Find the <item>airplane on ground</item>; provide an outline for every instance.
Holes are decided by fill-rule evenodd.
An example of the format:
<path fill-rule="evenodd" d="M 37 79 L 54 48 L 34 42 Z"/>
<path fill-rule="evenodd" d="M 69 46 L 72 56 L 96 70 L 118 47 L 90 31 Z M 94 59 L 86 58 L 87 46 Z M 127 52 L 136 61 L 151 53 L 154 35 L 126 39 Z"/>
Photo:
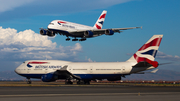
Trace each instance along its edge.
<path fill-rule="evenodd" d="M 158 67 L 158 62 L 154 60 L 159 47 L 160 43 L 162 39 L 163 35 L 155 35 L 147 41 L 131 58 L 124 62 L 74 62 L 55 60 L 29 60 L 24 62 L 18 67 L 15 70 L 16 73 L 27 78 L 28 79 L 28 83 L 32 83 L 31 82 L 30 78 L 35 78 L 40 79 L 44 82 L 48 82 L 55 81 L 59 79 L 65 79 L 65 84 L 73 84 L 72 80 L 76 79 L 77 80 L 77 84 L 90 84 L 91 79 L 92 80 L 99 80 L 106 79 L 110 81 L 114 81 L 121 80 L 121 78 L 134 73 L 141 74 L 146 73 L 142 71 L 153 69 Z M 156 70 L 151 73 L 158 71 Z"/>
<path fill-rule="evenodd" d="M 61 20 L 55 20 L 53 21 L 48 25 L 47 29 L 41 28 L 40 29 L 40 34 L 42 35 L 46 35 L 52 37 L 59 33 L 61 35 L 65 35 L 67 37 L 66 41 L 68 41 L 71 39 L 68 37 L 73 37 L 72 41 L 78 41 L 77 37 L 78 38 L 82 38 L 78 40 L 80 41 L 84 41 L 87 39 L 85 38 L 90 38 L 98 36 L 105 34 L 106 35 L 112 35 L 116 32 L 120 33 L 122 29 L 123 30 L 134 29 L 138 28 L 142 28 L 143 27 L 138 27 L 122 28 L 116 28 L 102 29 L 102 28 L 105 18 L 107 11 L 104 10 L 93 27 L 80 24 L 70 22 Z"/>

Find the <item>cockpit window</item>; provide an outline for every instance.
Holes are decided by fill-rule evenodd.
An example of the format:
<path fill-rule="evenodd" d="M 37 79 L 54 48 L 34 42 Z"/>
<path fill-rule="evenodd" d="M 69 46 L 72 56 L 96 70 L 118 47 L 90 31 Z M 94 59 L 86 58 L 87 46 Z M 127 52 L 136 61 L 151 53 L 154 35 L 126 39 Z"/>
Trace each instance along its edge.
<path fill-rule="evenodd" d="M 24 61 L 23 63 L 25 63 Z"/>
<path fill-rule="evenodd" d="M 48 24 L 54 25 L 54 23 L 50 23 Z"/>

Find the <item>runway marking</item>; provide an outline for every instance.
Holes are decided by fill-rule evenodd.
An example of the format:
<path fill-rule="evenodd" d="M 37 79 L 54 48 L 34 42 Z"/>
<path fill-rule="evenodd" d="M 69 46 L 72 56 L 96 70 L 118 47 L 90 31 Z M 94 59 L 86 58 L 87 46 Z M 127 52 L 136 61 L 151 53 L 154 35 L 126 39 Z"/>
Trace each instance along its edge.
<path fill-rule="evenodd" d="M 176 95 L 180 95 L 180 92 L 159 92 L 145 93 L 138 92 L 136 93 L 97 93 L 83 94 L 28 94 L 14 95 L 0 95 L 0 97 L 40 97 L 41 96 L 45 97 L 49 96 L 47 97 L 52 96 L 106 96 L 109 95 L 107 96 L 118 95 L 138 95 L 136 96 L 143 95 L 173 95 L 171 94 Z"/>

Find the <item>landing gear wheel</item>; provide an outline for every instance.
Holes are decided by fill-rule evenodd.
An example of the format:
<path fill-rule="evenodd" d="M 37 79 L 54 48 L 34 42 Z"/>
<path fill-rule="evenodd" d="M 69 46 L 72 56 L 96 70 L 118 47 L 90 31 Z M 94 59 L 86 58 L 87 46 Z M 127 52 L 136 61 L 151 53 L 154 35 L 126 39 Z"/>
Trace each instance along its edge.
<path fill-rule="evenodd" d="M 72 41 L 78 41 L 78 39 L 74 38 L 76 39 L 72 39 Z"/>
<path fill-rule="evenodd" d="M 81 38 L 83 39 L 79 39 L 79 41 L 85 41 L 87 39 L 85 38 Z"/>
<path fill-rule="evenodd" d="M 85 86 L 86 85 L 89 85 L 90 83 L 90 81 L 88 80 L 86 81 L 84 81 Z"/>
<path fill-rule="evenodd" d="M 30 79 L 31 78 L 27 78 L 27 84 L 31 84 L 32 83 Z"/>
<path fill-rule="evenodd" d="M 70 39 L 71 38 L 67 38 L 66 41 L 69 41 Z"/>
<path fill-rule="evenodd" d="M 31 81 L 27 81 L 27 84 L 31 84 L 32 82 Z"/>
<path fill-rule="evenodd" d="M 65 84 L 69 84 L 72 85 L 74 83 L 70 80 L 65 80 Z"/>
<path fill-rule="evenodd" d="M 77 83 L 79 85 L 89 85 L 90 84 L 90 80 L 78 80 Z"/>

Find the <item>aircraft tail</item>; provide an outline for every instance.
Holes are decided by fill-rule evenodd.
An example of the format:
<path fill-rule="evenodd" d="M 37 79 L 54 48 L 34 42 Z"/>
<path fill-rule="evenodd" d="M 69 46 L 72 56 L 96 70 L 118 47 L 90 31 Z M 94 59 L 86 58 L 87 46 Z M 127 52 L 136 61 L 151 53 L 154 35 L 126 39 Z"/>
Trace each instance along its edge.
<path fill-rule="evenodd" d="M 103 24 L 106 16 L 107 11 L 104 10 L 101 14 L 100 16 L 93 27 L 97 29 L 102 29 Z"/>
<path fill-rule="evenodd" d="M 157 66 L 158 68 L 158 62 L 153 60 L 155 60 L 155 57 L 157 52 L 162 39 L 163 35 L 155 35 L 149 39 L 134 55 L 128 60 L 127 61 L 131 62 L 135 62 L 136 64 L 136 66 L 140 66 L 141 65 L 142 67 L 142 63 L 144 66 L 145 62 L 147 64 L 149 64 L 156 68 Z"/>

